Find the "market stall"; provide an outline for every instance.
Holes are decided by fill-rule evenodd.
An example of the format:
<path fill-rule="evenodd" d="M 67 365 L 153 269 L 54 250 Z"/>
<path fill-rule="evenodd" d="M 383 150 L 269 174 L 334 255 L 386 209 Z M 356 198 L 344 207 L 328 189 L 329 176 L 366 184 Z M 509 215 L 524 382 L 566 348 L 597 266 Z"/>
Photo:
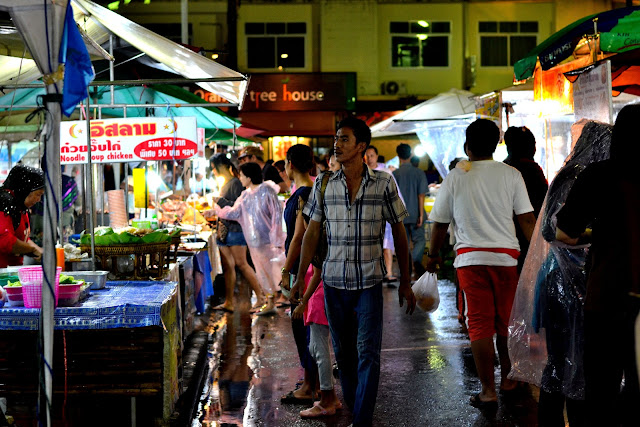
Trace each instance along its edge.
<path fill-rule="evenodd" d="M 91 412 L 100 408 L 100 400 L 107 399 L 117 403 L 108 411 L 100 411 L 101 420 L 113 420 L 113 425 L 119 425 L 130 416 L 129 408 L 138 408 L 137 417 L 147 425 L 151 419 L 162 425 L 167 425 L 180 392 L 180 376 L 182 335 L 180 293 L 177 282 L 125 282 L 107 282 L 104 289 L 91 291 L 90 297 L 73 307 L 57 307 L 54 316 L 55 341 L 53 359 L 55 411 L 52 418 L 60 420 L 64 418 L 73 425 L 84 425 L 96 414 Z M 6 368 L 0 388 L 0 395 L 7 398 L 8 411 L 17 419 L 25 421 L 36 417 L 37 374 L 38 353 L 34 351 L 35 334 L 38 328 L 39 308 L 5 307 L 0 310 L 0 355 L 5 361 Z"/>
<path fill-rule="evenodd" d="M 47 125 L 42 136 L 46 159 L 44 170 L 48 177 L 46 190 L 43 240 L 45 248 L 41 309 L 23 308 L 3 308 L 0 313 L 7 316 L 0 326 L 6 358 L 15 364 L 15 375 L 5 384 L 10 401 L 24 406 L 28 422 L 38 419 L 41 425 L 51 425 L 51 419 L 65 420 L 65 412 L 59 413 L 59 409 L 68 409 L 66 420 L 75 420 L 74 425 L 87 425 L 98 413 L 102 418 L 113 417 L 112 425 L 121 425 L 123 420 L 136 419 L 148 421 L 151 414 L 156 425 L 166 425 L 179 392 L 181 347 L 180 295 L 174 282 L 168 295 L 158 288 L 155 292 L 141 292 L 142 288 L 161 286 L 163 282 L 138 286 L 126 293 L 127 281 L 112 285 L 117 294 L 96 290 L 70 308 L 55 308 L 53 278 L 56 274 L 57 213 L 60 207 L 60 159 L 64 155 L 70 158 L 84 152 L 89 172 L 95 156 L 102 156 L 107 163 L 118 159 L 106 159 L 120 141 L 112 134 L 106 148 L 92 141 L 88 117 L 83 135 L 77 135 L 77 142 L 60 148 L 60 136 L 69 130 L 59 131 L 61 108 L 62 78 L 65 73 L 58 60 L 65 19 L 74 12 L 67 13 L 67 2 L 0 1 L 0 9 L 9 13 L 25 43 L 16 52 L 30 52 L 33 58 L 2 58 L 4 92 L 20 88 L 16 83 L 30 87 L 46 85 L 32 81 L 44 75 L 48 93 L 54 94 L 36 106 L 46 108 L 41 117 Z M 233 106 L 240 106 L 246 91 L 246 77 L 151 32 L 90 1 L 74 1 L 76 19 L 92 39 L 102 43 L 117 35 L 184 77 L 172 81 L 180 84 L 188 80 L 222 96 Z M 86 195 L 94 195 L 93 173 L 87 173 Z M 95 217 L 95 208 L 89 202 L 86 207 L 92 222 Z M 174 140 L 174 145 L 166 148 L 172 160 L 178 147 Z M 109 402 L 118 402 L 113 408 L 126 408 L 124 416 L 108 406 Z M 171 267 L 165 274 L 176 277 L 178 270 Z M 149 81 L 124 82 L 129 85 L 143 85 Z M 108 105 L 115 108 L 128 106 L 114 104 L 113 97 Z M 160 147 L 140 147 L 140 151 L 149 151 Z M 122 398 L 131 399 L 131 404 L 123 404 Z M 93 411 L 101 402 L 107 406 Z M 70 323 L 59 322 L 65 315 Z M 100 320 L 92 321 L 90 316 L 98 316 Z M 79 93 L 86 93 L 86 83 Z M 7 109 L 13 112 L 13 102 Z M 137 154 L 133 151 L 121 156 Z M 238 126 L 230 124 L 231 131 Z M 167 107 L 163 102 L 158 108 Z"/>

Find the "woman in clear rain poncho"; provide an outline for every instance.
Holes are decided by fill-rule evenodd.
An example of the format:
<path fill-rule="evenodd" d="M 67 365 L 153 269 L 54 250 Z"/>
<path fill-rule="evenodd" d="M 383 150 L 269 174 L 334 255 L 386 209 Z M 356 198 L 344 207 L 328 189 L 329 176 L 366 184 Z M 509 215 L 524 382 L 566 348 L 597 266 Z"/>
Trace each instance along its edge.
<path fill-rule="evenodd" d="M 510 378 L 540 385 L 539 422 L 541 426 L 564 426 L 564 409 L 566 403 L 569 425 L 584 425 L 584 377 L 583 362 L 584 340 L 584 302 L 586 291 L 585 265 L 589 244 L 568 245 L 556 240 L 556 215 L 562 207 L 577 176 L 590 164 L 608 158 L 611 135 L 611 125 L 587 121 L 570 155 L 549 187 L 531 242 L 530 249 L 525 262 L 514 301 L 509 329 L 509 352 L 512 362 Z"/>
<path fill-rule="evenodd" d="M 257 315 L 275 314 L 274 296 L 277 291 L 282 268 L 285 260 L 284 247 L 285 235 L 282 228 L 282 218 L 283 212 L 282 205 L 277 196 L 278 186 L 269 181 L 263 182 L 261 167 L 255 163 L 245 163 L 240 166 L 240 181 L 246 188 L 232 206 L 221 208 L 217 205 L 215 212 L 219 218 L 237 221 L 241 225 L 260 284 L 264 292 L 268 296 L 267 303 L 257 311 Z"/>

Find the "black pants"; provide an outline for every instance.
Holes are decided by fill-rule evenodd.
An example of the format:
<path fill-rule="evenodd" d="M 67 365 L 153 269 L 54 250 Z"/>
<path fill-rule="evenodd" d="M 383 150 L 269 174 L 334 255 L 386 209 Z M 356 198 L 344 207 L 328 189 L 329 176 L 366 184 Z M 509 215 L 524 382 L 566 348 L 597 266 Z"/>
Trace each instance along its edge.
<path fill-rule="evenodd" d="M 586 406 L 585 401 L 575 400 L 567 398 L 561 393 L 549 393 L 541 390 L 538 408 L 538 422 L 540 427 L 565 427 L 564 413 L 565 401 L 566 403 L 567 414 L 570 427 L 581 427 L 586 426 Z"/>
<path fill-rule="evenodd" d="M 640 301 L 630 299 L 621 305 L 616 312 L 598 313 L 585 311 L 585 393 L 587 408 L 587 421 L 589 426 L 638 426 L 638 408 L 640 404 L 640 392 L 636 365 L 634 328 Z M 623 374 L 625 381 L 624 390 L 620 390 Z"/>

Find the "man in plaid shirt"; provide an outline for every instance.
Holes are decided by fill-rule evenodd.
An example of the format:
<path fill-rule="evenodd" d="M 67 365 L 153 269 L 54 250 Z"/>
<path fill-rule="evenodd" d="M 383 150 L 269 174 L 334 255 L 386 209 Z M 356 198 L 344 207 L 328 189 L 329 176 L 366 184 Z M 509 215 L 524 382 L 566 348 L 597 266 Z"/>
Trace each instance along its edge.
<path fill-rule="evenodd" d="M 379 381 L 383 302 L 382 283 L 386 273 L 383 260 L 383 239 L 386 221 L 391 224 L 401 276 L 398 291 L 400 307 L 407 300 L 406 312 L 412 315 L 416 303 L 410 283 L 408 246 L 403 220 L 409 214 L 399 197 L 395 182 L 388 173 L 372 170 L 362 160 L 371 139 L 370 128 L 361 120 L 349 117 L 339 123 L 334 145 L 336 157 L 343 167 L 328 179 L 324 195 L 320 195 L 324 173 L 317 178 L 310 198 L 303 213 L 311 219 L 303 239 L 301 258 L 296 285 L 300 290 L 305 288 L 304 277 L 322 234 L 322 220 L 326 221 L 328 253 L 323 265 L 323 275 L 326 311 L 339 369 L 344 398 L 353 413 L 355 426 L 371 425 Z"/>

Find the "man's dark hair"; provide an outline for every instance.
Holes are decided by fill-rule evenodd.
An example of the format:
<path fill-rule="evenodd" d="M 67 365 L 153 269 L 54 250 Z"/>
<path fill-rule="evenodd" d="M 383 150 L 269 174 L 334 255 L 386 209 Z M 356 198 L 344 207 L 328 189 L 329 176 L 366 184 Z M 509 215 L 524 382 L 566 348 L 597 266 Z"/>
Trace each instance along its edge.
<path fill-rule="evenodd" d="M 493 154 L 500 140 L 500 131 L 498 127 L 493 121 L 486 119 L 477 119 L 466 128 L 466 148 L 476 156 L 479 157 L 488 157 Z"/>
<path fill-rule="evenodd" d="M 366 150 L 373 149 L 377 156 L 378 154 L 378 149 L 373 145 L 369 145 Z"/>
<path fill-rule="evenodd" d="M 415 167 L 419 167 L 420 159 L 418 156 L 414 155 L 413 155 L 410 160 L 411 164 Z"/>
<path fill-rule="evenodd" d="M 345 127 L 350 128 L 353 132 L 357 143 L 362 142 L 366 143 L 367 147 L 366 146 L 365 151 L 368 147 L 371 141 L 371 132 L 369 127 L 363 120 L 353 117 L 349 116 L 339 122 L 337 126 L 337 130 Z"/>
<path fill-rule="evenodd" d="M 239 169 L 246 177 L 250 179 L 252 183 L 257 185 L 263 182 L 262 170 L 257 163 L 250 162 L 240 165 Z"/>
<path fill-rule="evenodd" d="M 508 128 L 504 135 L 505 144 L 510 158 L 514 160 L 521 159 L 527 159 L 532 160 L 536 150 L 536 142 L 533 133 L 526 127 L 512 127 L 514 126 Z"/>
<path fill-rule="evenodd" d="M 612 133 L 610 151 L 610 157 L 614 162 L 623 163 L 628 160 L 637 159 L 640 154 L 640 144 L 637 143 L 637 125 L 640 118 L 640 105 L 635 104 L 626 106 L 618 113 Z M 627 172 L 633 172 L 630 175 L 638 176 L 633 167 L 625 168 Z"/>
<path fill-rule="evenodd" d="M 405 143 L 400 143 L 396 148 L 396 152 L 399 158 L 403 160 L 406 160 L 411 158 L 412 152 L 411 146 Z"/>

